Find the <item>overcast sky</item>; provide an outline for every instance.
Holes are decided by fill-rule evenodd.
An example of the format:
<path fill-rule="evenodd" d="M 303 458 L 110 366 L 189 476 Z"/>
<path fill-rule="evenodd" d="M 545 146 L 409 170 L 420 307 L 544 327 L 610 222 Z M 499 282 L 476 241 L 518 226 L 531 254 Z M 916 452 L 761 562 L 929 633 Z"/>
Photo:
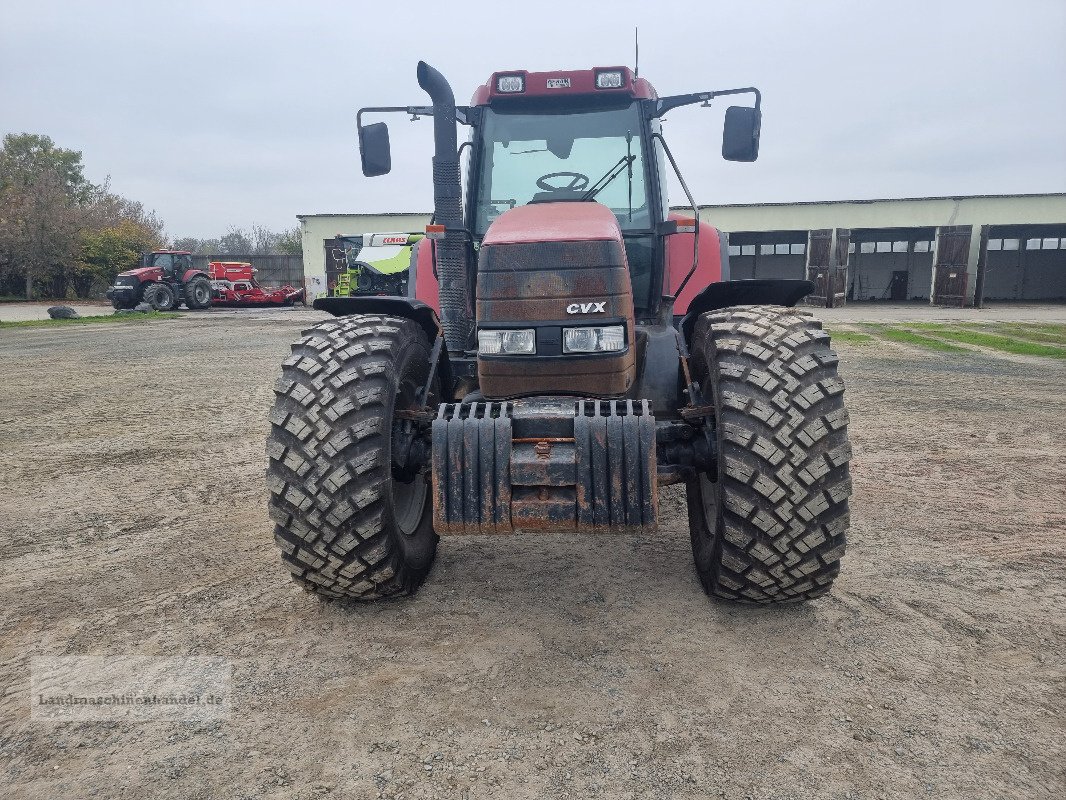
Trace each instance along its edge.
<path fill-rule="evenodd" d="M 666 136 L 700 204 L 1066 191 L 1066 2 L 1060 0 L 785 1 L 591 2 L 287 2 L 131 3 L 0 0 L 0 131 L 49 134 L 60 146 L 82 150 L 89 177 L 97 182 L 110 175 L 113 189 L 158 211 L 171 235 L 217 236 L 232 225 L 291 228 L 298 213 L 429 210 L 431 122 L 391 118 L 394 173 L 374 180 L 361 177 L 355 141 L 355 111 L 362 105 L 427 104 L 415 80 L 415 63 L 422 57 L 449 77 L 461 104 L 494 70 L 582 68 L 633 62 L 633 26 L 640 25 L 640 69 L 662 95 L 755 84 L 764 94 L 764 116 L 760 160 L 754 164 L 729 164 L 718 157 L 723 109 L 684 108 L 669 115 Z"/>

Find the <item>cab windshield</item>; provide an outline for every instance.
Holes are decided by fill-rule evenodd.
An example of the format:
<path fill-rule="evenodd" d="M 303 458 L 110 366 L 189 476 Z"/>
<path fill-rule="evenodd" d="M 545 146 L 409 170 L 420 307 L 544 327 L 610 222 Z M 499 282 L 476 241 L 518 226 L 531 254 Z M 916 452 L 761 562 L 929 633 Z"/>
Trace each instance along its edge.
<path fill-rule="evenodd" d="M 648 231 L 652 226 L 641 138 L 641 118 L 638 104 L 622 108 L 548 113 L 519 113 L 486 108 L 482 126 L 482 159 L 475 212 L 475 230 L 481 236 L 496 217 L 513 207 L 533 203 L 563 201 L 596 201 L 606 206 L 614 212 L 623 231 Z"/>
<path fill-rule="evenodd" d="M 165 271 L 173 271 L 174 259 L 172 254 L 161 254 L 157 253 L 152 255 L 152 266 L 159 268 Z"/>

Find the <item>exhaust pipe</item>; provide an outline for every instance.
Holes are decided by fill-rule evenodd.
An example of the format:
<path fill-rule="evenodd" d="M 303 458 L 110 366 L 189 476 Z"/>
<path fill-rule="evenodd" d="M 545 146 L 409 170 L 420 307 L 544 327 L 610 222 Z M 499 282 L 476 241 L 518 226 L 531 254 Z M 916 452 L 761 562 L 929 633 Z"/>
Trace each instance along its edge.
<path fill-rule="evenodd" d="M 463 230 L 461 186 L 458 156 L 456 110 L 453 91 L 442 73 L 420 60 L 417 66 L 417 79 L 420 87 L 430 95 L 433 108 L 435 154 L 433 160 L 434 210 L 436 223 L 446 227 L 445 237 L 436 244 L 436 255 L 442 328 L 448 352 L 462 354 L 469 347 L 473 324 L 473 317 L 469 286 L 469 254 L 467 238 Z"/>

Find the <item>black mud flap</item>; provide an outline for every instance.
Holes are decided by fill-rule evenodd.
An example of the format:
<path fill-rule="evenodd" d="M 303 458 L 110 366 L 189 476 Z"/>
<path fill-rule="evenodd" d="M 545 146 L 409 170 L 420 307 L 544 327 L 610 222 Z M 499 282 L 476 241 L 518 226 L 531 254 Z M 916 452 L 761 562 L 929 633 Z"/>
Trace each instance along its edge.
<path fill-rule="evenodd" d="M 655 422 L 648 401 L 537 398 L 526 400 L 441 405 L 432 426 L 433 453 L 432 484 L 435 530 L 440 534 L 504 534 L 519 530 L 649 533 L 656 531 L 658 507 Z"/>

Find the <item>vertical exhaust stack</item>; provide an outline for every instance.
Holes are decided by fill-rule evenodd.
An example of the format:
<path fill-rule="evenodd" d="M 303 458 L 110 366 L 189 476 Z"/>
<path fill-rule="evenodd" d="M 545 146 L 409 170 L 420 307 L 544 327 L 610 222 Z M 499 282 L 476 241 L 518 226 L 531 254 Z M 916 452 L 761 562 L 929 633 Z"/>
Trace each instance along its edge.
<path fill-rule="evenodd" d="M 461 186 L 458 155 L 456 111 L 453 90 L 441 73 L 421 60 L 417 66 L 417 79 L 421 88 L 429 94 L 433 107 L 435 153 L 433 159 L 434 210 L 436 223 L 446 227 L 445 238 L 436 244 L 436 254 L 442 328 L 449 353 L 461 353 L 467 349 L 473 326 L 472 306 L 469 295 L 469 251 L 463 224 Z"/>

